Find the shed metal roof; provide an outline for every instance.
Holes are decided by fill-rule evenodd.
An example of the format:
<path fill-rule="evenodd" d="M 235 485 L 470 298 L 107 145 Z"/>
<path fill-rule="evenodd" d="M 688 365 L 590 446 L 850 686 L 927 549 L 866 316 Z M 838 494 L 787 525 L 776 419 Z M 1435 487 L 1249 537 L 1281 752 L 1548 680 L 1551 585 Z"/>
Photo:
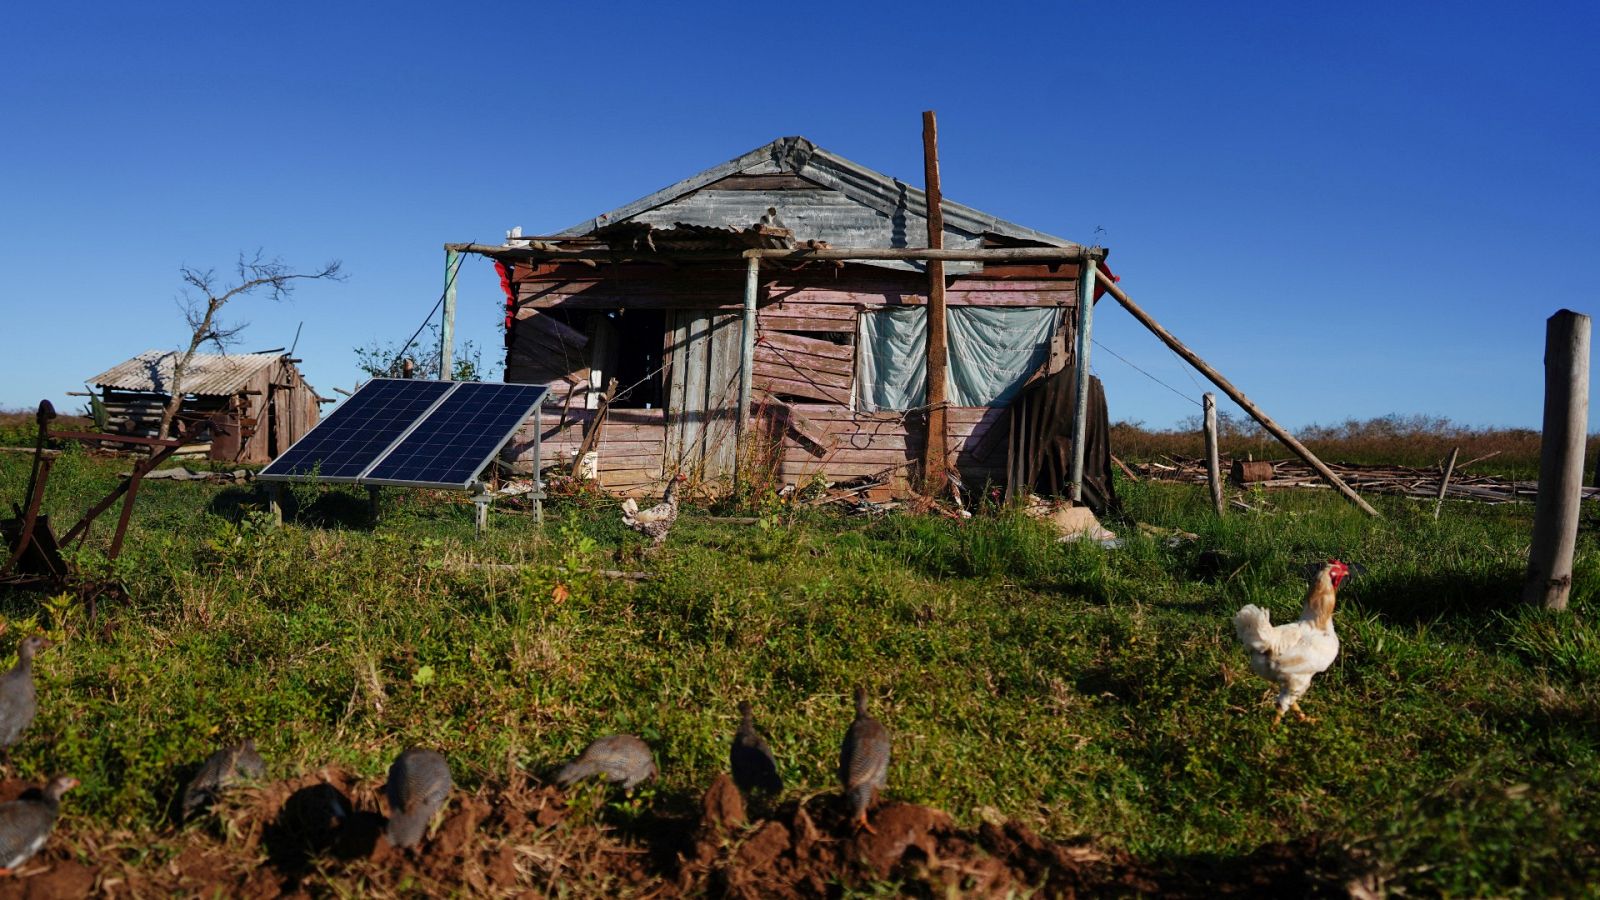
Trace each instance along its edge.
<path fill-rule="evenodd" d="M 282 353 L 266 353 L 227 355 L 196 353 L 191 361 L 182 386 L 183 393 L 206 396 L 227 396 L 244 388 L 257 373 L 284 358 Z M 90 379 L 92 385 L 119 389 L 167 393 L 179 353 L 175 351 L 150 350 L 140 354 Z"/>
<path fill-rule="evenodd" d="M 802 136 L 784 137 L 633 202 L 566 229 L 561 236 L 581 236 L 629 220 L 665 225 L 745 228 L 756 219 L 748 204 L 776 204 L 797 241 L 816 240 L 838 247 L 918 248 L 926 246 L 926 197 L 923 190 L 824 150 Z M 1072 248 L 1080 246 L 1074 242 L 1013 223 L 944 198 L 942 205 L 948 247 L 979 246 L 983 235 L 990 234 L 1048 246 Z M 795 191 L 766 194 L 716 190 L 689 197 L 709 185 L 730 176 L 793 174 L 816 184 L 821 192 L 843 196 L 829 204 L 801 198 L 810 192 Z M 861 210 L 853 216 L 836 207 L 841 204 Z M 783 210 L 786 201 L 800 206 Z M 907 267 L 902 263 L 881 263 L 893 267 Z"/>

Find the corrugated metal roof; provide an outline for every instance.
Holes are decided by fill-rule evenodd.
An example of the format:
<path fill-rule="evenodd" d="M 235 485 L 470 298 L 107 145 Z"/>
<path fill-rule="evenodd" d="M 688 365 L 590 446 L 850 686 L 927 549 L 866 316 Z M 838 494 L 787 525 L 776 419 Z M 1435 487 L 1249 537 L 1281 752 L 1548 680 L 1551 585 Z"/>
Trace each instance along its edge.
<path fill-rule="evenodd" d="M 230 395 L 243 388 L 262 369 L 282 359 L 284 354 L 273 353 L 226 355 L 197 353 L 192 358 L 181 387 L 184 393 L 209 396 Z M 92 385 L 127 390 L 152 391 L 166 393 L 171 381 L 175 362 L 179 355 L 176 351 L 151 350 L 140 354 L 89 380 Z"/>
<path fill-rule="evenodd" d="M 797 240 L 820 240 L 837 247 L 926 247 L 926 198 L 922 190 L 817 147 L 811 141 L 798 136 L 781 138 L 640 199 L 560 232 L 565 236 L 580 236 L 639 217 L 650 222 L 652 209 L 672 218 L 655 225 L 745 227 L 755 218 L 747 203 L 776 204 Z M 1074 242 L 1009 222 L 944 198 L 942 202 L 947 247 L 979 246 L 985 233 L 1046 245 L 1073 248 Z M 795 174 L 848 199 L 828 204 L 807 196 L 815 192 L 795 191 L 741 197 L 738 192 L 718 192 L 716 197 L 697 196 L 697 202 L 672 203 L 731 174 Z M 840 209 L 830 208 L 842 204 L 862 211 L 853 216 Z M 886 262 L 887 267 L 907 267 L 906 263 Z"/>

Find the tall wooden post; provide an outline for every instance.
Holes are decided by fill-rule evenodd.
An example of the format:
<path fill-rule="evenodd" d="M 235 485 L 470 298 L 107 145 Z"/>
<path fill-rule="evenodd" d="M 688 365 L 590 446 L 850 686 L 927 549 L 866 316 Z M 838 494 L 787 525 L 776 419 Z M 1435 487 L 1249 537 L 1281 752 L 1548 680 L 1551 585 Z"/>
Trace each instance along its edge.
<path fill-rule="evenodd" d="M 440 341 L 439 363 L 440 367 L 439 380 L 452 381 L 453 369 L 453 341 L 456 307 L 456 281 L 461 262 L 461 256 L 455 248 L 446 247 L 446 278 L 443 305 Z"/>
<path fill-rule="evenodd" d="M 757 299 L 760 258 L 750 257 L 747 261 L 741 341 L 741 366 L 739 376 L 736 425 L 736 440 L 734 470 L 734 483 L 736 487 L 742 484 L 744 457 L 749 451 L 746 439 L 753 385 L 754 352 L 757 324 Z"/>
<path fill-rule="evenodd" d="M 929 288 L 927 315 L 926 403 L 928 408 L 928 423 L 924 465 L 925 492 L 931 495 L 942 493 L 946 484 L 947 442 L 946 431 L 946 384 L 948 357 L 946 321 L 944 265 L 943 260 L 927 259 L 926 264 Z M 934 250 L 942 249 L 943 226 L 942 205 L 937 149 L 937 128 L 934 110 L 923 112 L 923 130 L 928 247 Z"/>
<path fill-rule="evenodd" d="M 1074 366 L 1075 372 L 1075 398 L 1073 422 L 1073 440 L 1070 475 L 1070 499 L 1075 504 L 1081 504 L 1087 422 L 1087 408 L 1090 380 L 1089 367 L 1097 262 L 1092 256 L 1081 263 L 1079 286 L 1079 312 Z"/>
<path fill-rule="evenodd" d="M 1221 517 L 1225 512 L 1220 465 L 1217 410 L 1215 393 L 1207 392 L 1203 396 L 1203 424 L 1209 491 L 1216 516 Z"/>
<path fill-rule="evenodd" d="M 1588 316 L 1562 309 L 1547 320 L 1543 425 L 1540 466 L 1532 541 L 1523 593 L 1523 600 L 1554 611 L 1567 608 L 1580 507 L 1587 422 L 1591 320 Z"/>

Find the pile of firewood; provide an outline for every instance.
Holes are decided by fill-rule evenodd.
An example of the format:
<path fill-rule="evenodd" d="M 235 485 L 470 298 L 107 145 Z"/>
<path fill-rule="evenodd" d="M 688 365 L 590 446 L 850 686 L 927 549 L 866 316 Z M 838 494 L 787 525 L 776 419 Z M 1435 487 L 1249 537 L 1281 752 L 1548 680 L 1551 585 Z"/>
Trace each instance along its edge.
<path fill-rule="evenodd" d="M 1445 473 L 1443 468 L 1418 468 L 1390 465 L 1351 465 L 1329 464 L 1331 470 L 1358 492 L 1432 499 L 1438 497 Z M 1494 476 L 1473 474 L 1461 471 L 1472 462 L 1456 466 L 1446 487 L 1445 498 L 1497 503 L 1533 501 L 1537 493 L 1538 481 L 1514 480 Z M 1207 480 L 1205 459 L 1168 455 L 1163 462 L 1149 462 L 1130 466 L 1139 477 L 1204 485 Z M 1265 461 L 1271 468 L 1271 477 L 1245 482 L 1244 487 L 1328 489 L 1329 485 L 1320 478 L 1310 466 L 1296 459 Z M 1600 500 L 1600 487 L 1584 487 L 1581 492 L 1584 500 Z M 1231 461 L 1224 457 L 1222 470 L 1226 479 Z M 1258 461 L 1252 469 L 1262 469 Z"/>

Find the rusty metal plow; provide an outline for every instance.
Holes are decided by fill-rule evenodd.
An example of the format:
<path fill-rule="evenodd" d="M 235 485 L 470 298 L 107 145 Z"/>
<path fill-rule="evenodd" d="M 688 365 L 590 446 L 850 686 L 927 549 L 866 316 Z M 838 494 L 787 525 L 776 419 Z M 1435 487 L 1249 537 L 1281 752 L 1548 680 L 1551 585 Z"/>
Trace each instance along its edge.
<path fill-rule="evenodd" d="M 118 583 L 78 577 L 61 552 L 86 537 L 93 522 L 121 498 L 122 508 L 106 558 L 114 562 L 121 550 L 141 480 L 187 442 L 193 425 L 182 424 L 178 439 L 166 439 L 83 432 L 51 432 L 49 426 L 57 414 L 48 400 L 40 402 L 37 414 L 38 432 L 30 477 L 22 505 L 12 503 L 14 517 L 0 522 L 0 536 L 4 536 L 5 560 L 0 567 L 0 585 L 41 586 L 54 591 L 74 591 L 82 597 L 93 621 L 100 596 L 122 593 Z M 136 463 L 124 481 L 88 509 L 78 521 L 58 540 L 48 515 L 41 511 L 51 470 L 61 451 L 46 446 L 51 438 L 152 446 L 152 455 Z"/>

